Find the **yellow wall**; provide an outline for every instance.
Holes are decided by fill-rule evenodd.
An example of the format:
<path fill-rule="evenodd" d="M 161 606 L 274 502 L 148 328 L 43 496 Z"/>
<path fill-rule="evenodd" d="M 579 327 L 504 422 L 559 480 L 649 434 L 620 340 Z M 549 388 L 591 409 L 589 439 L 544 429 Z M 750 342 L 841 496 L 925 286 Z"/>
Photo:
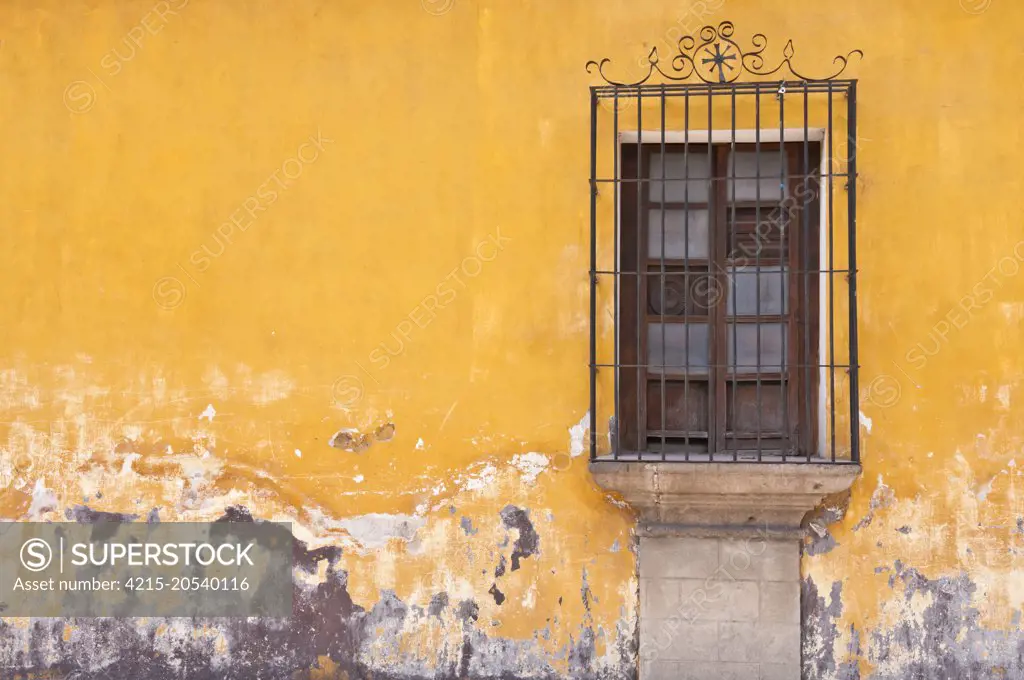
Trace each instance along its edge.
<path fill-rule="evenodd" d="M 360 666 L 396 676 L 468 663 L 477 672 L 628 675 L 637 609 L 630 515 L 593 485 L 574 439 L 587 410 L 588 123 L 587 60 L 606 56 L 626 65 L 706 22 L 735 21 L 739 41 L 763 31 L 775 51 L 793 37 L 797 65 L 824 71 L 837 51 L 865 50 L 850 74 L 860 79 L 860 289 L 864 472 L 844 517 L 805 559 L 806 595 L 823 597 L 808 615 L 807 655 L 820 677 L 899 677 L 942 639 L 954 648 L 942 667 L 994 668 L 1014 658 L 1024 591 L 1012 574 L 1020 564 L 1021 333 L 1024 299 L 1018 189 L 1022 6 L 1007 0 L 866 0 L 858 3 L 616 0 L 148 1 L 11 0 L 0 6 L 0 273 L 0 508 L 7 519 L 63 520 L 76 506 L 164 519 L 212 519 L 241 504 L 259 518 L 291 519 L 309 545 L 339 545 L 354 613 L 396 600 L 425 609 L 438 592 L 451 601 L 439 618 L 409 614 L 389 642 L 363 637 L 357 651 Z M 123 649 L 145 644 L 142 623 L 102 638 L 89 625 L 7 620 L 0 651 L 6 667 L 33 671 L 75 657 L 102 642 Z M 518 571 L 493 575 L 519 535 L 499 514 L 509 504 L 528 511 L 540 545 Z M 318 641 L 296 646 L 291 668 L 352 669 L 334 646 Z M 327 444 L 344 427 L 368 435 L 357 454 Z M 228 659 L 246 643 L 227 629 L 213 629 Z M 48 634 L 65 642 L 31 663 L 17 652 L 47 646 Z M 170 626 L 155 631 L 182 648 L 199 643 Z M 941 621 L 938 610 L 963 612 L 964 629 Z M 478 604 L 478 621 L 464 623 L 459 601 Z M 493 583 L 508 598 L 500 606 L 488 592 Z"/>

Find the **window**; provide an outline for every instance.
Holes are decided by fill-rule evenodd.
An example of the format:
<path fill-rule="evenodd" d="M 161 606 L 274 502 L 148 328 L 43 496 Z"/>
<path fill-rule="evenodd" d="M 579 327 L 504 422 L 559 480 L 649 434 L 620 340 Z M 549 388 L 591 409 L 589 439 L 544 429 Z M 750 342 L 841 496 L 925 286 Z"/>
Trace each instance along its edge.
<path fill-rule="evenodd" d="M 793 66 L 793 42 L 786 43 L 780 58 L 767 59 L 768 38 L 757 32 L 743 48 L 730 21 L 681 38 L 667 57 L 653 47 L 633 81 L 619 79 L 610 59 L 590 60 L 585 66 L 598 82 L 590 87 L 590 448 L 592 461 L 859 463 L 860 438 L 857 307 L 857 81 L 839 78 L 859 49 L 835 56 L 832 73 L 810 78 Z"/>
<path fill-rule="evenodd" d="M 805 456 L 817 451 L 819 372 L 819 216 L 820 144 L 811 141 L 766 143 L 758 140 L 754 143 L 626 143 L 621 146 L 619 221 L 618 431 L 619 453 L 711 454 L 736 459 L 762 458 L 782 455 Z"/>

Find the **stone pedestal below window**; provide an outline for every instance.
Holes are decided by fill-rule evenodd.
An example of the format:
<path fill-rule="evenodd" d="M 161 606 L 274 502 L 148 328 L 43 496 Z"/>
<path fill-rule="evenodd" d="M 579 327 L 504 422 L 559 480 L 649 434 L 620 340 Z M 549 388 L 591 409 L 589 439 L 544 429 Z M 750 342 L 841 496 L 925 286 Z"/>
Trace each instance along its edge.
<path fill-rule="evenodd" d="M 621 494 L 638 514 L 640 601 L 640 680 L 710 680 L 729 679 L 800 680 L 800 556 L 801 520 L 826 496 L 849 488 L 861 467 L 848 464 L 763 464 L 621 463 L 597 461 L 591 464 L 591 472 L 602 487 Z"/>

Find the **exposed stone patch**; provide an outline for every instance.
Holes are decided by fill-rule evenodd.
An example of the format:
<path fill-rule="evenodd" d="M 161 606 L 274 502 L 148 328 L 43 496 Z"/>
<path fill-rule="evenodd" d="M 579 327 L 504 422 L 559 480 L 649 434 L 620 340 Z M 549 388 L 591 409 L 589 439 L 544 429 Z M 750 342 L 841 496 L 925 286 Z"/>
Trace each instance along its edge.
<path fill-rule="evenodd" d="M 428 607 L 428 615 L 441 619 L 441 615 L 447 608 L 449 604 L 449 598 L 447 593 L 443 592 L 439 592 L 433 596 Z"/>
<path fill-rule="evenodd" d="M 529 512 L 512 505 L 508 505 L 500 511 L 500 515 L 506 528 L 518 530 L 519 535 L 514 544 L 511 559 L 511 570 L 516 572 L 520 567 L 520 560 L 530 556 L 536 554 L 539 548 L 539 536 L 535 530 L 529 518 Z"/>
<path fill-rule="evenodd" d="M 371 447 L 372 441 L 369 435 L 361 433 L 357 430 L 349 428 L 345 428 L 336 432 L 329 440 L 328 444 L 334 448 L 355 453 L 359 453 Z"/>
<path fill-rule="evenodd" d="M 850 626 L 846 653 L 851 660 L 837 663 L 838 621 L 842 614 L 842 583 L 833 582 L 829 597 L 820 596 L 815 583 L 809 577 L 803 581 L 802 616 L 804 628 L 803 661 L 804 677 L 826 680 L 857 680 L 861 677 L 856 659 L 866 659 L 872 668 L 871 680 L 903 680 L 907 678 L 969 678 L 973 680 L 1001 680 L 1024 677 L 1024 634 L 1017 620 L 1008 631 L 981 628 L 979 610 L 973 605 L 978 595 L 977 586 L 965 573 L 929 578 L 898 560 L 891 567 L 876 567 L 875 573 L 890 572 L 889 585 L 898 593 L 889 605 L 897 607 L 896 625 L 868 632 L 868 648 L 863 649 L 863 633 Z"/>
<path fill-rule="evenodd" d="M 381 425 L 375 433 L 376 440 L 382 442 L 390 441 L 394 436 L 396 432 L 396 426 L 392 423 L 388 422 Z"/>
<path fill-rule="evenodd" d="M 462 600 L 459 604 L 456 614 L 457 618 L 464 623 L 474 622 L 478 620 L 479 614 L 479 606 L 474 600 Z"/>
<path fill-rule="evenodd" d="M 836 654 L 836 645 L 838 637 L 838 628 L 836 622 L 842 613 L 842 583 L 838 580 L 833 582 L 828 596 L 820 595 L 814 581 L 809 577 L 802 580 L 801 617 L 803 628 L 803 651 L 802 656 L 803 676 L 807 678 L 817 678 L 835 680 L 855 680 L 859 678 L 859 668 L 855 662 L 845 662 L 837 667 Z"/>
<path fill-rule="evenodd" d="M 820 504 L 804 518 L 803 525 L 807 530 L 803 545 L 804 553 L 812 556 L 826 554 L 840 545 L 831 534 L 829 526 L 843 519 L 848 508 L 851 496 L 851 491 L 847 490 L 836 494 L 832 494 L 823 498 Z"/>
<path fill-rule="evenodd" d="M 396 426 L 389 422 L 381 425 L 372 433 L 363 433 L 353 428 L 344 428 L 338 431 L 329 439 L 328 443 L 331 447 L 354 453 L 359 453 L 368 449 L 376 442 L 384 442 L 392 440 L 396 432 Z"/>
<path fill-rule="evenodd" d="M 164 618 L 136 619 L 36 619 L 16 626 L 0 618 L 0 677 L 65 677 L 77 680 L 108 680 L 115 677 L 136 680 L 289 680 L 309 677 L 325 657 L 336 676 L 357 680 L 460 680 L 471 678 L 554 680 L 633 680 L 637 671 L 629 659 L 607 661 L 594 655 L 596 638 L 607 634 L 594 628 L 589 616 L 567 646 L 553 653 L 536 639 L 514 640 L 486 634 L 479 623 L 480 609 L 473 599 L 464 599 L 452 608 L 447 592 L 436 592 L 425 609 L 402 601 L 393 591 L 384 591 L 369 611 L 353 603 L 347 590 L 350 575 L 339 568 L 341 549 L 332 545 L 312 550 L 302 541 L 291 537 L 295 568 L 310 573 L 326 572 L 322 581 L 312 584 L 299 578 L 293 586 L 293 613 L 289 619 L 215 618 L 192 621 Z M 439 646 L 413 655 L 401 647 L 410 630 L 424 624 L 428 617 L 435 617 L 441 626 L 457 634 L 441 634 Z M 228 507 L 219 522 L 257 522 L 245 507 Z M 605 641 L 617 649 L 630 649 L 630 642 L 617 633 Z M 569 669 L 560 672 L 552 665 L 555 659 L 568 660 Z M 490 594 L 499 604 L 506 596 L 494 585 Z M 622 630 L 629 630 L 636 621 L 620 622 Z"/>
<path fill-rule="evenodd" d="M 99 511 L 93 510 L 87 506 L 83 505 L 78 505 L 65 509 L 65 515 L 66 519 L 80 523 L 98 523 L 102 522 L 125 523 L 132 522 L 138 519 L 139 515 Z"/>
<path fill-rule="evenodd" d="M 892 488 L 885 484 L 879 475 L 878 484 L 869 501 L 869 511 L 853 528 L 854 533 L 855 532 L 870 525 L 874 519 L 876 511 L 894 506 L 896 502 L 896 498 Z"/>
<path fill-rule="evenodd" d="M 497 587 L 496 583 L 491 586 L 488 593 L 492 595 L 496 604 L 500 606 L 505 601 L 506 597 Z"/>
<path fill-rule="evenodd" d="M 827 553 L 835 549 L 839 544 L 830 533 L 826 530 L 823 535 L 814 537 L 808 536 L 805 540 L 803 547 L 805 555 L 814 556 Z"/>

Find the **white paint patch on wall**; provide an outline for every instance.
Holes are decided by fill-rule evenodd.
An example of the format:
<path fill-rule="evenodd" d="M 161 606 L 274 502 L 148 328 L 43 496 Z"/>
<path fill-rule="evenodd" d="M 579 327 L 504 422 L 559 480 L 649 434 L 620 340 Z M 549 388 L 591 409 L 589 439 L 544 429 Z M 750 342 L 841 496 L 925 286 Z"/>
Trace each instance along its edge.
<path fill-rule="evenodd" d="M 994 481 L 998 475 L 995 475 L 980 487 L 977 493 L 977 498 L 981 501 L 985 501 L 992 489 Z"/>
<path fill-rule="evenodd" d="M 213 389 L 214 384 L 219 392 L 236 393 L 241 392 L 241 396 L 248 399 L 257 406 L 263 406 L 289 398 L 294 390 L 295 386 L 294 382 L 283 370 L 273 370 L 255 375 L 250 367 L 240 364 L 237 368 L 236 388 L 229 388 L 222 379 L 223 374 L 215 369 L 207 373 L 207 383 Z"/>
<path fill-rule="evenodd" d="M 282 371 L 277 370 L 264 373 L 256 377 L 251 387 L 247 385 L 250 391 L 252 402 L 257 405 L 262 406 L 289 398 L 294 390 L 294 381 Z"/>
<path fill-rule="evenodd" d="M 585 437 L 590 427 L 590 412 L 588 410 L 577 424 L 569 428 L 570 442 L 570 453 L 572 457 L 577 457 L 583 454 L 585 450 Z"/>
<path fill-rule="evenodd" d="M 217 366 L 211 366 L 205 373 L 203 377 L 203 382 L 214 396 L 220 399 L 227 399 L 230 395 L 230 385 L 227 377 Z"/>
<path fill-rule="evenodd" d="M 1000 310 L 1006 321 L 1014 325 L 1019 325 L 1024 318 L 1024 302 L 1005 302 L 1000 304 Z"/>
<path fill-rule="evenodd" d="M 390 540 L 399 539 L 408 542 L 413 540 L 418 530 L 426 524 L 426 519 L 412 515 L 373 513 L 344 519 L 338 521 L 338 526 L 347 531 L 352 538 L 359 543 L 364 550 L 375 550 L 385 547 Z"/>
<path fill-rule="evenodd" d="M 39 478 L 36 482 L 32 494 L 32 500 L 28 511 L 28 515 L 31 520 L 47 510 L 57 509 L 58 499 L 54 492 L 46 487 L 44 478 Z"/>
<path fill-rule="evenodd" d="M 538 453 L 530 452 L 528 453 L 515 455 L 512 460 L 512 465 L 520 471 L 524 482 L 532 483 L 536 480 L 540 473 L 547 469 L 550 463 L 548 456 Z"/>
<path fill-rule="evenodd" d="M 0 373 L 0 410 L 12 410 L 25 408 L 31 410 L 38 409 L 41 405 L 40 392 L 38 388 L 30 385 L 27 376 L 14 369 L 2 369 Z"/>
<path fill-rule="evenodd" d="M 497 470 L 495 466 L 487 462 L 479 471 L 475 472 L 464 478 L 460 478 L 454 482 L 462 489 L 468 491 L 479 491 L 487 488 L 494 484 L 497 478 Z"/>
<path fill-rule="evenodd" d="M 996 396 L 998 401 L 1003 409 L 1009 409 L 1011 401 L 1011 389 L 1009 385 L 1003 385 L 999 387 Z"/>
<path fill-rule="evenodd" d="M 135 453 L 128 453 L 125 457 L 121 470 L 121 475 L 128 475 L 133 473 L 132 465 L 137 460 L 142 458 L 141 454 Z"/>
<path fill-rule="evenodd" d="M 862 410 L 859 414 L 860 424 L 864 427 L 868 434 L 871 434 L 873 425 L 872 419 L 865 414 Z"/>

